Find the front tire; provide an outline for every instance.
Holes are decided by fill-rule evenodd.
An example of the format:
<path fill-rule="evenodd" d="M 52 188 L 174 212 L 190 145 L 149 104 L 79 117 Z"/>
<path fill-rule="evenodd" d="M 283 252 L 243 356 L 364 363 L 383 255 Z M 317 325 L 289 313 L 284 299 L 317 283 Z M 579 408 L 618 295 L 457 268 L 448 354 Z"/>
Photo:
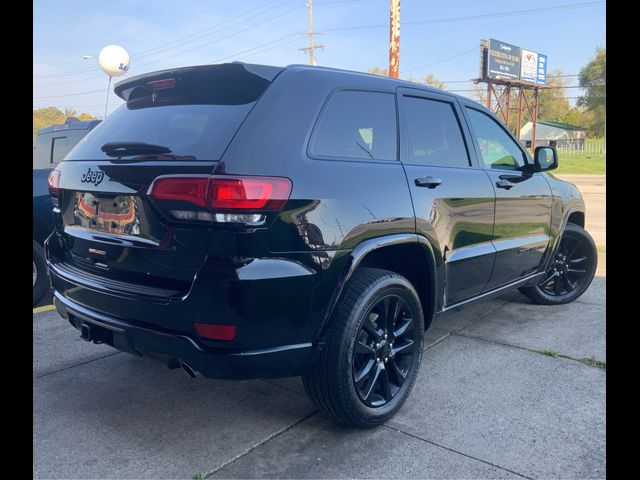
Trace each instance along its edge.
<path fill-rule="evenodd" d="M 33 244 L 33 305 L 34 307 L 41 301 L 47 290 L 49 283 L 49 281 L 43 247 L 38 243 L 34 239 Z"/>
<path fill-rule="evenodd" d="M 415 382 L 421 361 L 424 318 L 418 294 L 407 279 L 391 271 L 369 268 L 360 268 L 354 273 L 336 313 L 325 345 L 311 370 L 303 375 L 303 382 L 306 392 L 317 408 L 338 423 L 365 428 L 375 427 L 392 417 L 401 407 L 406 400 Z"/>
<path fill-rule="evenodd" d="M 550 305 L 566 304 L 575 300 L 583 294 L 590 285 L 594 277 L 597 265 L 597 249 L 595 243 L 589 233 L 580 226 L 570 223 L 566 226 L 556 254 L 541 282 L 534 286 L 520 288 L 521 292 L 537 304 Z"/>

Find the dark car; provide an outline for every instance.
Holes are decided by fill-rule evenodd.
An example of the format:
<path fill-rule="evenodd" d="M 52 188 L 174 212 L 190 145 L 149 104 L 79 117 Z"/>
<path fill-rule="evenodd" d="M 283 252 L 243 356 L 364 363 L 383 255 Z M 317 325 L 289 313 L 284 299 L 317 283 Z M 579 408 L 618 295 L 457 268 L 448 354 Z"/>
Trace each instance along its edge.
<path fill-rule="evenodd" d="M 437 315 L 462 305 L 515 287 L 541 305 L 574 301 L 589 286 L 596 268 L 596 248 L 584 229 L 585 207 L 577 188 L 544 172 L 558 166 L 554 148 L 537 148 L 533 160 L 491 112 L 473 101 L 421 85 L 362 73 L 297 65 L 284 68 L 234 63 L 167 70 L 126 79 L 115 86 L 115 93 L 127 102 L 78 144 L 49 177 L 57 229 L 47 241 L 47 257 L 58 312 L 80 331 L 83 339 L 135 354 L 165 359 L 171 368 L 182 367 L 189 375 L 233 379 L 302 376 L 305 389 L 318 408 L 339 422 L 365 427 L 379 425 L 399 409 L 413 387 L 421 361 L 423 334 Z"/>
<path fill-rule="evenodd" d="M 49 285 L 43 248 L 43 244 L 45 240 L 53 230 L 52 204 L 48 189 L 48 176 L 50 172 L 75 145 L 92 129 L 102 120 L 89 120 L 81 121 L 69 116 L 64 124 L 48 126 L 40 129 L 37 134 L 33 152 L 33 306 L 40 302 L 47 291 Z"/>

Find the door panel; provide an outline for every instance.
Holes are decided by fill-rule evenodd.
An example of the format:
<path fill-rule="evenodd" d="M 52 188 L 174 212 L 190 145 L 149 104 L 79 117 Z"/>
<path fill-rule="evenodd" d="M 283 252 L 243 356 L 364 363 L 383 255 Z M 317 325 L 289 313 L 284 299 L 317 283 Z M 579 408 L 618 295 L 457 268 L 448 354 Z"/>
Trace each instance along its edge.
<path fill-rule="evenodd" d="M 404 88 L 398 90 L 401 122 L 401 157 L 407 176 L 415 211 L 417 232 L 425 236 L 437 245 L 443 257 L 445 272 L 445 305 L 450 305 L 481 293 L 489 280 L 495 257 L 495 249 L 492 244 L 495 194 L 489 179 L 482 169 L 477 167 L 475 155 L 466 145 L 463 133 L 467 127 L 460 120 L 460 110 L 454 99 L 446 95 Z"/>
<path fill-rule="evenodd" d="M 521 174 L 519 182 L 512 182 L 514 186 L 508 189 L 496 187 L 496 206 L 493 244 L 497 251 L 495 266 L 488 288 L 494 288 L 534 272 L 540 264 L 550 239 L 551 194 L 548 184 L 540 174 L 529 175 Z M 499 182 L 503 172 L 486 170 L 494 185 Z"/>
<path fill-rule="evenodd" d="M 411 190 L 416 214 L 416 227 L 418 233 L 435 239 L 442 253 L 445 270 L 445 306 L 464 300 L 484 291 L 494 263 L 495 249 L 491 243 L 494 211 L 494 193 L 486 176 L 481 170 L 426 166 L 406 165 L 405 168 L 410 182 L 419 175 L 432 175 L 442 179 L 442 185 L 433 190 L 411 186 Z"/>
<path fill-rule="evenodd" d="M 549 185 L 539 173 L 523 173 L 523 166 L 530 161 L 523 150 L 499 121 L 486 113 L 470 107 L 465 107 L 467 117 L 479 158 L 495 190 L 496 195 L 495 220 L 493 232 L 493 244 L 496 250 L 496 256 L 493 272 L 486 289 L 491 289 L 516 280 L 537 270 L 550 240 L 550 226 L 552 197 Z"/>

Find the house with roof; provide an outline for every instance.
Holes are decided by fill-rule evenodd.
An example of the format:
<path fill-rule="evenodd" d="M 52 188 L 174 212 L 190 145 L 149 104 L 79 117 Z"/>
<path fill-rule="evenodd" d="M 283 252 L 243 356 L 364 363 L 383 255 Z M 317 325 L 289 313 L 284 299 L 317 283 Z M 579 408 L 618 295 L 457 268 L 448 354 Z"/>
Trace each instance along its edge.
<path fill-rule="evenodd" d="M 536 146 L 552 146 L 557 148 L 570 149 L 583 149 L 587 130 L 587 128 L 553 121 L 543 120 L 538 120 L 536 130 Z M 533 122 L 528 122 L 520 129 L 520 142 L 528 148 L 531 148 L 532 131 Z"/>

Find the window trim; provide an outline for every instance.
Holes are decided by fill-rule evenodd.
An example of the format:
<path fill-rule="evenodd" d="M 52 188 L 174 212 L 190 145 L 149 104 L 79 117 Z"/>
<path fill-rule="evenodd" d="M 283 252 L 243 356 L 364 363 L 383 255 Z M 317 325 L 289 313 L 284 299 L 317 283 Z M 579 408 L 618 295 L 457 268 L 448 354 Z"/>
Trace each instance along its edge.
<path fill-rule="evenodd" d="M 464 113 L 468 126 L 472 141 L 477 152 L 477 156 L 479 167 L 488 171 L 516 172 L 523 173 L 523 170 L 519 168 L 514 170 L 504 170 L 492 168 L 486 165 L 480 149 L 476 133 L 470 117 L 468 115 L 466 109 L 474 110 L 488 117 L 498 125 L 505 133 L 514 143 L 521 153 L 524 161 L 524 165 L 528 165 L 532 164 L 527 151 L 522 147 L 520 143 L 508 129 L 492 112 L 483 110 L 483 109 L 471 104 L 464 102 L 463 106 L 465 110 Z"/>
<path fill-rule="evenodd" d="M 311 131 L 306 144 L 305 152 L 307 157 L 314 160 L 364 163 L 369 164 L 373 163 L 384 164 L 399 164 L 399 151 L 400 147 L 399 126 L 399 117 L 397 96 L 395 91 L 386 89 L 345 87 L 339 87 L 333 89 L 327 94 L 312 126 Z M 391 95 L 393 98 L 395 113 L 396 143 L 396 158 L 392 160 L 382 159 L 373 159 L 349 157 L 320 155 L 311 152 L 311 146 L 315 140 L 319 127 L 320 123 L 324 117 L 329 106 L 334 96 L 343 92 L 382 93 Z"/>
<path fill-rule="evenodd" d="M 68 136 L 53 136 L 50 141 L 50 148 L 49 165 L 56 165 L 62 161 L 62 159 L 61 158 L 58 162 L 54 162 L 54 157 L 56 140 L 68 139 Z"/>
<path fill-rule="evenodd" d="M 455 97 L 443 94 L 432 94 L 426 91 L 404 88 L 397 93 L 399 93 L 398 100 L 399 104 L 404 104 L 402 98 L 406 97 L 449 104 L 452 109 L 455 118 L 457 122 L 467 156 L 468 165 L 457 165 L 435 164 L 419 162 L 409 160 L 409 141 L 407 116 L 405 106 L 401 107 L 402 124 L 401 127 L 403 134 L 404 140 L 401 153 L 401 161 L 404 165 L 424 167 L 453 168 L 473 168 L 478 166 L 474 164 L 472 156 L 472 150 L 469 145 L 466 132 L 461 117 L 463 113 L 459 112 L 459 108 L 457 103 Z"/>

